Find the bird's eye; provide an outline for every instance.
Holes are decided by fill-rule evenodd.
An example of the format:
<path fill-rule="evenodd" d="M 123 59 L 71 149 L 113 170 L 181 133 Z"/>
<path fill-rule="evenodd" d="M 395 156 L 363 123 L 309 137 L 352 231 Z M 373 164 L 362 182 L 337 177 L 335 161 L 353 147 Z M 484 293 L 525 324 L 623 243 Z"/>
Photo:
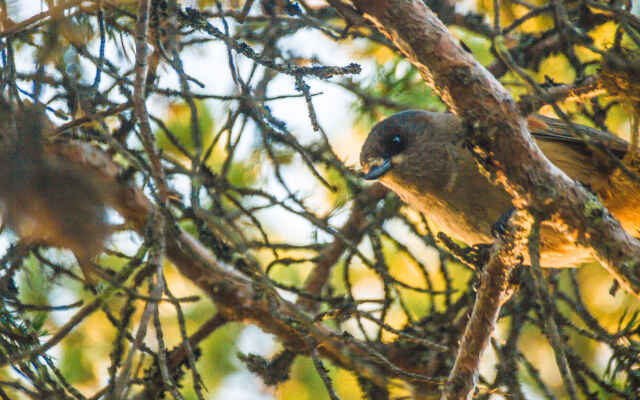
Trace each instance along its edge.
<path fill-rule="evenodd" d="M 391 154 L 394 155 L 399 153 L 403 150 L 404 146 L 404 145 L 403 141 L 401 137 L 397 135 L 396 135 L 391 138 L 389 149 Z"/>

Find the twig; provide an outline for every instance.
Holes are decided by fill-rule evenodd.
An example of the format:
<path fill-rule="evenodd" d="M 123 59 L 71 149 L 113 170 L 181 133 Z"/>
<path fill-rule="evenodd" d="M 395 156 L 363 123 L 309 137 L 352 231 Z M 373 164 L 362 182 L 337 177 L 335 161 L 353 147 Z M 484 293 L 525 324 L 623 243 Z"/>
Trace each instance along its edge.
<path fill-rule="evenodd" d="M 558 328 L 554 318 L 554 313 L 549 293 L 549 288 L 543 274 L 540 264 L 540 219 L 536 218 L 532 226 L 531 232 L 529 236 L 528 246 L 531 263 L 531 270 L 535 280 L 535 289 L 538 299 L 541 303 L 543 312 L 542 317 L 545 321 L 546 328 L 546 332 L 555 355 L 557 364 L 571 400 L 578 400 L 578 394 L 575 381 L 569 368 L 564 350 L 564 345 L 561 340 Z"/>
<path fill-rule="evenodd" d="M 158 191 L 158 198 L 161 205 L 164 205 L 167 199 L 168 191 L 166 184 L 164 171 L 155 145 L 155 141 L 152 134 L 147 111 L 145 99 L 146 98 L 145 87 L 147 80 L 147 59 L 148 55 L 147 38 L 149 23 L 149 4 L 150 0 L 138 0 L 138 7 L 135 38 L 136 42 L 136 55 L 134 91 L 133 98 L 134 111 L 140 127 L 140 137 L 150 162 L 154 179 L 155 179 Z"/>
<path fill-rule="evenodd" d="M 525 247 L 530 221 L 520 212 L 510 220 L 518 229 L 512 229 L 506 236 L 505 241 L 498 241 L 493 247 L 489 261 L 480 272 L 480 286 L 477 291 L 476 300 L 471 317 L 464 332 L 457 354 L 454 366 L 450 373 L 442 393 L 441 400 L 467 399 L 471 397 L 478 381 L 478 369 L 481 356 L 489 341 L 494 330 L 501 306 L 510 298 L 513 288 L 509 281 L 513 268 L 518 262 Z"/>

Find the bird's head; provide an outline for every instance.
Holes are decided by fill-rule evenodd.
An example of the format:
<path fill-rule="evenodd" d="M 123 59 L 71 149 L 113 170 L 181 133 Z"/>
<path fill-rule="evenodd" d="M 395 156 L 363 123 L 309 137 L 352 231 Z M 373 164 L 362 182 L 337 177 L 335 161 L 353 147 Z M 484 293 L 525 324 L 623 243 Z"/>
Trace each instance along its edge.
<path fill-rule="evenodd" d="M 395 184 L 409 184 L 439 170 L 446 158 L 446 143 L 453 140 L 451 133 L 460 129 L 458 120 L 453 114 L 443 114 L 414 110 L 409 110 L 398 113 L 376 124 L 369 134 L 362 148 L 360 155 L 360 161 L 365 179 L 370 180 L 380 179 L 382 183 L 391 187 Z"/>

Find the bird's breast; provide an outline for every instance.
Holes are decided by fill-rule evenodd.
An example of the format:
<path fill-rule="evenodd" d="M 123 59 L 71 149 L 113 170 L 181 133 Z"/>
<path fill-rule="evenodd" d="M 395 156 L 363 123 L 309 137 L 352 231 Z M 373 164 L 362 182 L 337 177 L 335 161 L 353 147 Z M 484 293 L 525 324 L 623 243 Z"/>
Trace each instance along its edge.
<path fill-rule="evenodd" d="M 434 224 L 437 229 L 454 238 L 469 244 L 484 243 L 492 242 L 491 225 L 495 221 L 510 208 L 504 201 L 489 205 L 482 203 L 482 196 L 472 196 L 464 190 L 460 190 L 459 184 L 455 184 L 450 192 L 426 190 L 418 185 L 406 185 L 391 177 L 383 177 L 382 183 L 396 193 L 402 200 L 413 208 L 423 213 Z"/>

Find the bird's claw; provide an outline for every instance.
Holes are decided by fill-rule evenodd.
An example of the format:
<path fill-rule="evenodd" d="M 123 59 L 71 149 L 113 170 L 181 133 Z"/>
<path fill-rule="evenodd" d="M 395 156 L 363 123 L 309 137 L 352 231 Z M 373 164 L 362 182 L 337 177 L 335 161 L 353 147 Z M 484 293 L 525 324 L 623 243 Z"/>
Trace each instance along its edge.
<path fill-rule="evenodd" d="M 515 212 L 516 208 L 511 208 L 506 212 L 492 225 L 491 229 L 491 233 L 494 238 L 498 239 L 503 240 L 505 235 L 507 232 L 506 226 L 509 219 Z"/>

